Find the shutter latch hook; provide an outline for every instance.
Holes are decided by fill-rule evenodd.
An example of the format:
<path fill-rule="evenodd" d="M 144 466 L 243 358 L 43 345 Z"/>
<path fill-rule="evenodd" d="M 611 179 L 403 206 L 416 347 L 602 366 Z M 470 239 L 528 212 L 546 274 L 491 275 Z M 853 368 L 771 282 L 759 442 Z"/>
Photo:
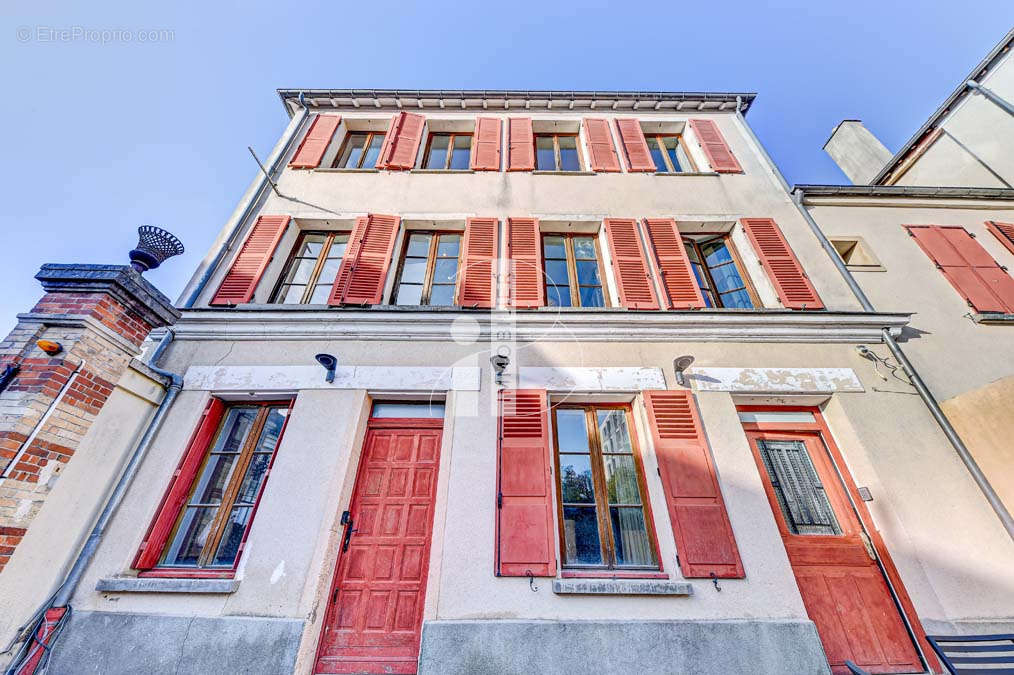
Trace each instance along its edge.
<path fill-rule="evenodd" d="M 715 572 L 710 573 L 711 580 L 717 592 L 721 592 L 721 587 L 720 587 L 718 578 Z"/>
<path fill-rule="evenodd" d="M 535 584 L 534 579 L 534 575 L 530 569 L 525 571 L 525 574 L 529 580 L 530 590 L 533 592 L 538 592 L 538 588 Z"/>

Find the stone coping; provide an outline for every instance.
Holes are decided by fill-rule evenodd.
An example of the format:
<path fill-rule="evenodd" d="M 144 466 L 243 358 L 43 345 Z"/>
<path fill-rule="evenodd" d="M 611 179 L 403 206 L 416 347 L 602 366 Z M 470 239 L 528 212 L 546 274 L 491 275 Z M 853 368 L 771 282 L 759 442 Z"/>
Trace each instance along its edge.
<path fill-rule="evenodd" d="M 240 581 L 236 579 L 159 578 L 137 577 L 108 577 L 99 579 L 95 587 L 97 591 L 139 593 L 177 593 L 200 594 L 228 594 L 236 592 L 239 587 Z"/>
<path fill-rule="evenodd" d="M 46 292 L 91 293 L 106 292 L 153 327 L 158 327 L 174 324 L 181 314 L 169 299 L 138 272 L 128 265 L 86 264 L 66 264 L 46 263 L 35 276 Z"/>

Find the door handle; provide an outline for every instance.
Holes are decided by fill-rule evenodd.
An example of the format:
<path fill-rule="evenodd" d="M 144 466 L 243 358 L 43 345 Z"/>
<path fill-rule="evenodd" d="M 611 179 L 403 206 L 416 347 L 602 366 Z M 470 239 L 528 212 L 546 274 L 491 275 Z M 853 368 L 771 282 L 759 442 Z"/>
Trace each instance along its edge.
<path fill-rule="evenodd" d="M 342 553 L 346 552 L 350 543 L 351 535 L 358 530 L 353 528 L 353 520 L 350 515 L 347 520 L 341 549 Z"/>

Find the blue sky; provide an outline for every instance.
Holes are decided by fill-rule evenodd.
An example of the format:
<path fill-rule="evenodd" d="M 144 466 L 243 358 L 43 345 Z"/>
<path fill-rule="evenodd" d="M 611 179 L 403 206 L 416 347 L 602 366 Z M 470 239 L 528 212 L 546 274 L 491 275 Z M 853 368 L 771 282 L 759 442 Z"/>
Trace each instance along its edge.
<path fill-rule="evenodd" d="M 0 222 L 0 336 L 13 327 L 15 313 L 28 311 L 42 291 L 32 276 L 43 262 L 124 263 L 139 224 L 155 224 L 182 238 L 188 251 L 148 277 L 174 300 L 257 170 L 245 147 L 267 156 L 287 121 L 274 89 L 279 87 L 608 89 L 754 91 L 760 94 L 747 118 L 791 183 L 843 182 L 845 178 L 820 149 L 836 122 L 859 117 L 894 152 L 1014 23 L 1014 5 L 1008 0 L 893 2 L 598 2 L 383 2 L 77 2 L 8 0 L 0 12 L 0 54 L 7 93 L 0 120 L 7 133 L 0 172 L 3 210 Z M 130 40 L 88 32 L 62 41 L 53 29 L 132 32 Z M 132 36 L 141 30 L 171 30 L 164 39 L 142 43 Z"/>

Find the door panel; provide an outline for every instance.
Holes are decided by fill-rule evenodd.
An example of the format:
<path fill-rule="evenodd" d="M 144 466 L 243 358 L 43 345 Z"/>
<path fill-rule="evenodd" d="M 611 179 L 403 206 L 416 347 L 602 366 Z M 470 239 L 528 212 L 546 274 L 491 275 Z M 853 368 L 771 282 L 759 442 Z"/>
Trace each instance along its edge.
<path fill-rule="evenodd" d="M 430 547 L 441 428 L 431 420 L 420 421 L 417 429 L 407 419 L 405 428 L 368 428 L 350 510 L 351 520 L 347 550 L 339 554 L 336 575 L 318 651 L 315 673 L 416 673 Z"/>
<path fill-rule="evenodd" d="M 923 673 L 923 667 L 881 571 L 864 542 L 861 526 L 818 433 L 750 431 L 748 437 L 808 615 L 815 623 L 833 674 L 847 674 L 846 659 L 874 673 Z"/>

